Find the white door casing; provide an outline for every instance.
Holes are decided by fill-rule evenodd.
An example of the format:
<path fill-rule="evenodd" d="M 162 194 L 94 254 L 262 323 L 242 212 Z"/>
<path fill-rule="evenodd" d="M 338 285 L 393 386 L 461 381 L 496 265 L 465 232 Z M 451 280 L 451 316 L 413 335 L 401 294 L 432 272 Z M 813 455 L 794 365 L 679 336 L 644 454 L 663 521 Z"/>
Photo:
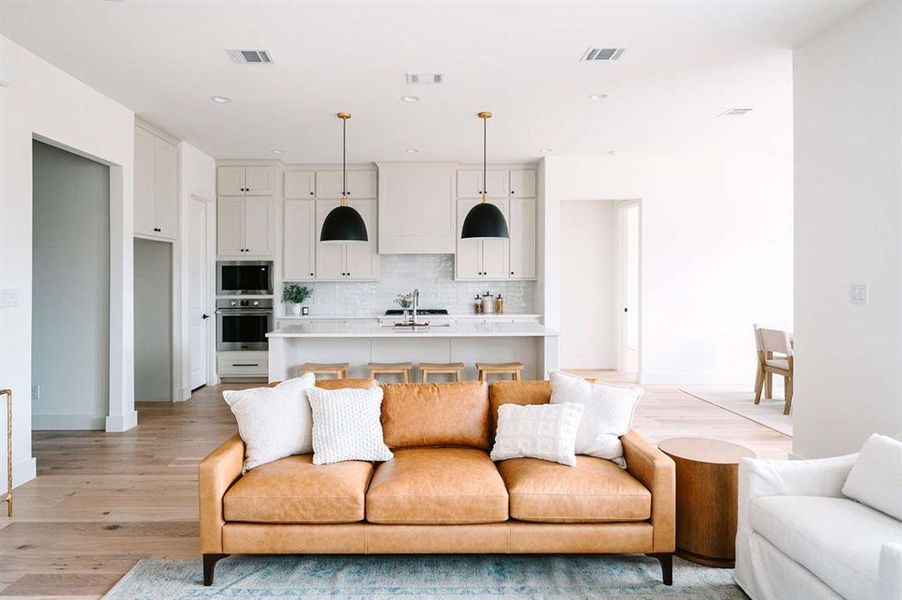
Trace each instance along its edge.
<path fill-rule="evenodd" d="M 208 328 L 212 322 L 212 318 L 204 318 L 205 314 L 211 317 L 210 313 L 205 312 L 207 299 L 207 243 L 208 237 L 206 211 L 206 202 L 193 197 L 188 202 L 188 229 L 190 233 L 185 241 L 188 271 L 187 284 L 187 310 L 189 341 L 189 388 L 193 390 L 207 383 L 208 347 Z"/>

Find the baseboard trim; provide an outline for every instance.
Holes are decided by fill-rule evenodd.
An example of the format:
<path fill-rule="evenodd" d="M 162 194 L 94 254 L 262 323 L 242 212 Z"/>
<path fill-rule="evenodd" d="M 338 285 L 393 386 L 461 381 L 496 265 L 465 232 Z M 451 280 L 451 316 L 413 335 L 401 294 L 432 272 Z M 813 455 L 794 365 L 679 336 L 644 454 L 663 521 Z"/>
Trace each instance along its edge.
<path fill-rule="evenodd" d="M 17 487 L 31 480 L 36 478 L 36 458 L 32 457 L 13 465 L 13 488 Z M 7 474 L 4 461 L 4 468 L 0 473 L 0 494 L 6 494 L 6 482 Z"/>
<path fill-rule="evenodd" d="M 100 415 L 82 414 L 33 414 L 32 419 L 32 429 L 37 431 L 44 430 L 104 430 L 104 416 Z"/>
<path fill-rule="evenodd" d="M 107 416 L 105 422 L 105 432 L 122 432 L 127 431 L 137 426 L 138 422 L 137 416 L 137 411 L 134 410 L 125 415 Z"/>

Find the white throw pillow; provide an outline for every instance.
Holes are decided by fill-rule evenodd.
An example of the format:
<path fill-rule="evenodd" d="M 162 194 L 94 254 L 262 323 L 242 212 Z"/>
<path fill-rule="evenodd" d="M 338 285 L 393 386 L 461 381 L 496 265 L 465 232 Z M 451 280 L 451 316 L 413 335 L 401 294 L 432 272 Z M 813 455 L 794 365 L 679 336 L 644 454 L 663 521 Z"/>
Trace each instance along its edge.
<path fill-rule="evenodd" d="M 902 442 L 881 434 L 873 434 L 864 444 L 842 489 L 844 495 L 870 507 L 887 514 L 898 520 L 902 520 Z"/>
<path fill-rule="evenodd" d="M 334 390 L 313 389 L 309 395 L 313 416 L 313 464 L 320 465 L 352 460 L 375 461 L 387 461 L 393 459 L 393 454 L 384 442 L 381 420 L 381 405 L 383 397 L 383 389 L 377 386 L 365 389 L 355 389 L 349 388 Z"/>
<path fill-rule="evenodd" d="M 533 405 L 501 404 L 498 409 L 498 422 L 494 446 L 490 455 L 493 462 L 515 458 L 530 457 L 572 466 L 576 464 L 575 447 L 583 406 L 578 403 Z"/>
<path fill-rule="evenodd" d="M 631 428 L 636 406 L 643 393 L 642 388 L 632 387 L 620 387 L 596 383 L 591 383 L 580 377 L 558 371 L 552 371 L 550 375 L 552 391 L 550 404 L 569 403 L 579 403 L 585 406 L 576 443 L 576 453 L 612 460 L 622 468 L 626 467 L 620 437 L 626 434 Z"/>
<path fill-rule="evenodd" d="M 223 392 L 223 396 L 236 418 L 240 436 L 245 444 L 245 458 L 244 469 L 249 470 L 261 465 L 291 455 L 312 452 L 312 419 L 307 393 L 315 386 L 315 376 L 309 373 L 300 377 L 286 381 L 272 388 L 267 387 Z"/>

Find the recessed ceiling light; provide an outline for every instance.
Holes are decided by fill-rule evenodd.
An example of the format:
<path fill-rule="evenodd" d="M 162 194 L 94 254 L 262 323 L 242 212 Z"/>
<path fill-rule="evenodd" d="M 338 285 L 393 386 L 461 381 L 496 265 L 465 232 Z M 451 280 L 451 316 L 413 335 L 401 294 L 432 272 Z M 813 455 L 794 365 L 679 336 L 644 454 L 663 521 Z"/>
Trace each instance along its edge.
<path fill-rule="evenodd" d="M 413 148 L 409 148 L 405 151 L 410 154 L 414 154 L 419 152 L 419 149 Z"/>
<path fill-rule="evenodd" d="M 273 149 L 272 148 L 271 153 L 278 155 L 282 154 L 283 152 L 283 150 L 277 149 Z"/>
<path fill-rule="evenodd" d="M 221 104 L 226 104 L 231 102 L 231 98 L 225 96 L 219 95 L 214 95 L 210 98 L 213 102 Z"/>
<path fill-rule="evenodd" d="M 606 99 L 609 97 L 609 93 L 594 93 L 589 95 L 589 99 L 593 101 L 596 101 Z"/>
<path fill-rule="evenodd" d="M 542 148 L 541 150 L 540 148 L 540 152 L 544 154 L 551 153 L 553 149 L 549 148 Z"/>
<path fill-rule="evenodd" d="M 406 82 L 409 84 L 425 85 L 440 84 L 444 82 L 444 75 L 439 73 L 406 73 Z"/>
<path fill-rule="evenodd" d="M 411 103 L 419 101 L 421 99 L 417 96 L 413 95 L 405 95 L 401 97 L 401 100 L 408 103 Z"/>
<path fill-rule="evenodd" d="M 606 153 L 609 155 L 613 156 L 618 154 L 618 150 L 608 150 Z"/>
<path fill-rule="evenodd" d="M 750 108 L 741 108 L 733 107 L 735 108 L 730 108 L 717 116 L 743 116 L 749 113 L 754 109 Z"/>

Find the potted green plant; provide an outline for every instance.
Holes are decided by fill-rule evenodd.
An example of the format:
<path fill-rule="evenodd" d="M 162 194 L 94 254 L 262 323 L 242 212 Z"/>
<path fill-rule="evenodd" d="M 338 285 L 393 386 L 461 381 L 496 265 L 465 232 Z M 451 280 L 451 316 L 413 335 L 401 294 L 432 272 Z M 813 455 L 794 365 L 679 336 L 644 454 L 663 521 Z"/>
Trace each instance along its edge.
<path fill-rule="evenodd" d="M 301 313 L 301 309 L 303 302 L 313 293 L 311 288 L 294 283 L 288 283 L 283 286 L 282 299 L 283 303 L 287 303 L 291 305 L 291 314 L 298 317 Z"/>

